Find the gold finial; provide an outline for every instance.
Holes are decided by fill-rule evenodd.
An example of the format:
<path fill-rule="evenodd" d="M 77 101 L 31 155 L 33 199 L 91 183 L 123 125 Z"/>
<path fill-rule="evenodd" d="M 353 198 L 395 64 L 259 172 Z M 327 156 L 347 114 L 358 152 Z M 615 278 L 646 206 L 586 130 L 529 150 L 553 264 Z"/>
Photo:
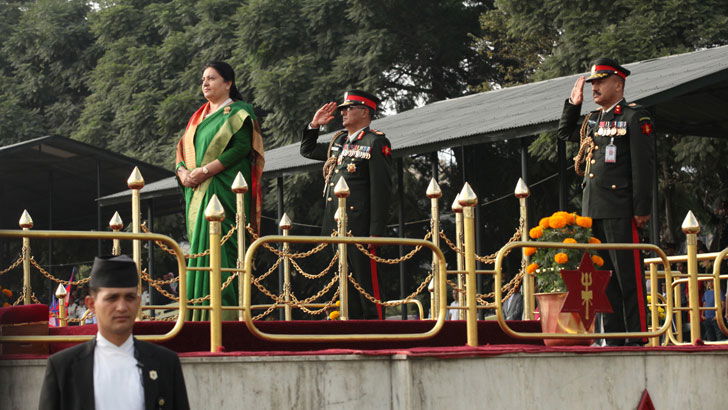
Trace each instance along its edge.
<path fill-rule="evenodd" d="M 439 198 L 442 196 L 442 192 L 439 185 L 435 179 L 436 178 L 432 178 L 427 188 L 426 192 L 426 196 L 429 198 Z"/>
<path fill-rule="evenodd" d="M 67 292 L 65 288 L 62 284 L 59 284 L 55 292 L 56 297 L 59 299 L 65 298 L 67 296 Z"/>
<path fill-rule="evenodd" d="M 123 228 L 123 222 L 117 210 L 112 217 L 109 222 L 109 227 L 113 230 L 119 230 Z"/>
<path fill-rule="evenodd" d="M 334 195 L 340 198 L 344 197 L 344 198 L 349 196 L 350 194 L 350 190 L 348 185 L 346 182 L 344 176 L 340 177 L 337 183 L 334 188 Z"/>
<path fill-rule="evenodd" d="M 219 222 L 225 220 L 225 211 L 216 194 L 213 194 L 209 201 L 208 205 L 205 210 L 205 219 L 208 221 L 215 221 Z"/>
<path fill-rule="evenodd" d="M 519 178 L 514 193 L 517 198 L 527 198 L 530 194 L 529 188 L 528 187 L 525 183 L 522 178 Z"/>
<path fill-rule="evenodd" d="M 340 218 L 340 208 L 337 208 L 337 209 L 334 215 L 334 220 L 338 222 Z"/>
<path fill-rule="evenodd" d="M 291 220 L 286 213 L 284 213 L 281 219 L 279 224 L 279 228 L 282 229 L 286 230 L 291 229 L 292 225 L 292 221 Z"/>
<path fill-rule="evenodd" d="M 30 215 L 27 210 L 24 210 L 19 220 L 19 226 L 22 228 L 28 228 L 28 229 L 32 228 L 34 224 L 32 219 Z"/>
<path fill-rule="evenodd" d="M 458 193 L 452 203 L 451 207 L 452 211 L 457 213 L 461 213 L 463 209 L 462 206 L 459 201 L 460 197 Z"/>
<path fill-rule="evenodd" d="M 138 167 L 134 167 L 132 172 L 127 181 L 127 186 L 131 189 L 140 189 L 144 187 L 145 183 L 140 171 L 139 171 Z"/>
<path fill-rule="evenodd" d="M 468 183 L 466 182 L 463 188 L 458 196 L 460 205 L 464 207 L 469 206 L 474 206 L 478 203 L 478 198 Z"/>
<path fill-rule="evenodd" d="M 231 186 L 231 190 L 235 193 L 246 193 L 248 190 L 248 186 L 247 182 L 241 172 L 238 172 Z"/>
<path fill-rule="evenodd" d="M 686 234 L 696 234 L 700 232 L 700 225 L 692 211 L 688 211 L 688 212 L 683 222 L 681 227 L 682 231 Z"/>

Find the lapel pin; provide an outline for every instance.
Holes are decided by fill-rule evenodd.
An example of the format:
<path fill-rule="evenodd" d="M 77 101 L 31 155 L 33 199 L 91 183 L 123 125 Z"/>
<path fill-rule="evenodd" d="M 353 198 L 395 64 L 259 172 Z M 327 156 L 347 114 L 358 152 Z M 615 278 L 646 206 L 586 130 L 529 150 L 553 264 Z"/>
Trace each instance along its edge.
<path fill-rule="evenodd" d="M 158 376 L 157 371 L 155 370 L 150 370 L 149 372 L 149 376 L 151 380 L 157 380 Z"/>

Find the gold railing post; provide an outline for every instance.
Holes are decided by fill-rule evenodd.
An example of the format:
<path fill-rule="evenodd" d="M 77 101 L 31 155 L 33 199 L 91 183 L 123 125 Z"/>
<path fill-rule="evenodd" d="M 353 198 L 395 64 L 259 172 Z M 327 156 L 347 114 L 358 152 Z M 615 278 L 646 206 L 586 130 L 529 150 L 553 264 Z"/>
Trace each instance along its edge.
<path fill-rule="evenodd" d="M 132 193 L 131 201 L 132 207 L 132 233 L 140 233 L 141 217 L 140 190 L 144 187 L 145 182 L 137 166 L 134 168 L 127 181 L 127 186 L 131 189 Z M 135 238 L 133 241 L 132 253 L 133 259 L 137 266 L 137 269 L 142 270 L 141 255 L 142 255 L 141 246 L 141 241 Z M 140 294 L 142 284 L 140 275 L 138 283 L 138 287 Z M 141 319 L 141 309 L 137 317 Z"/>
<path fill-rule="evenodd" d="M 658 284 L 657 277 L 657 263 L 650 263 L 650 297 L 651 301 L 650 305 L 651 313 L 651 324 L 650 331 L 655 332 L 659 327 L 659 318 L 657 294 L 657 288 Z M 649 346 L 659 346 L 659 337 L 649 338 Z"/>
<path fill-rule="evenodd" d="M 339 275 L 340 297 L 340 320 L 349 320 L 348 301 L 348 264 L 347 247 L 345 243 L 338 243 L 339 257 Z M 341 239 L 347 236 L 347 223 L 346 200 L 350 193 L 350 191 L 344 177 L 342 175 L 334 188 L 334 193 L 338 198 L 338 208 L 337 212 L 338 230 L 338 235 Z"/>
<path fill-rule="evenodd" d="M 248 190 L 247 182 L 240 171 L 238 172 L 231 186 L 231 190 L 236 194 L 236 213 L 237 235 L 237 261 L 236 265 L 237 269 L 243 269 L 246 249 L 246 238 L 245 234 L 246 220 L 244 205 L 244 195 Z M 244 301 L 244 287 L 243 272 L 239 272 L 238 281 L 238 303 L 242 308 Z M 240 310 L 238 316 L 239 321 L 244 321 L 244 316 L 243 310 Z"/>
<path fill-rule="evenodd" d="M 225 210 L 215 194 L 213 194 L 205 211 L 205 218 L 209 222 L 210 242 L 210 281 L 210 336 L 211 352 L 215 352 L 219 351 L 222 344 L 222 315 L 221 300 L 222 296 L 221 287 L 222 283 L 221 274 L 221 223 L 225 217 Z"/>
<path fill-rule="evenodd" d="M 700 226 L 692 211 L 689 211 L 684 220 L 681 228 L 686 235 L 687 253 L 688 258 L 687 263 L 689 302 L 691 342 L 693 345 L 701 337 L 700 330 L 700 307 L 697 259 L 697 235 L 700 231 Z"/>
<path fill-rule="evenodd" d="M 65 288 L 62 284 L 59 284 L 56 290 L 55 295 L 58 301 L 58 312 L 59 326 L 63 327 L 67 325 L 67 312 L 65 304 L 65 297 L 67 296 L 67 292 Z"/>
<path fill-rule="evenodd" d="M 32 291 L 30 273 L 31 272 L 30 268 L 31 266 L 30 261 L 31 255 L 30 242 L 30 238 L 23 236 L 22 243 L 23 285 L 23 304 L 28 305 L 32 303 Z M 24 210 L 19 221 L 19 225 L 25 232 L 33 227 L 33 221 L 27 210 Z"/>
<path fill-rule="evenodd" d="M 284 256 L 284 281 L 283 285 L 284 297 L 286 304 L 284 307 L 284 319 L 288 321 L 292 320 L 291 295 L 290 270 L 290 259 L 288 256 Z M 282 236 L 289 236 L 292 223 L 289 217 L 284 213 L 279 224 L 279 227 L 282 231 Z M 287 242 L 283 242 L 282 249 L 285 255 L 290 254 L 290 244 Z"/>
<path fill-rule="evenodd" d="M 115 212 L 111 219 L 110 218 L 109 225 L 110 229 L 114 232 L 119 232 L 123 227 L 123 222 L 118 212 Z M 121 254 L 120 241 L 118 238 L 114 238 L 112 248 L 112 255 L 117 255 L 117 256 Z"/>
<path fill-rule="evenodd" d="M 528 241 L 528 222 L 527 199 L 530 194 L 529 188 L 525 183 L 522 178 L 519 178 L 514 193 L 519 200 L 521 237 L 521 241 Z M 535 284 L 533 275 L 525 275 L 523 281 L 523 289 L 522 293 L 523 301 L 523 320 L 533 320 L 535 307 Z M 529 258 L 525 252 L 525 248 L 521 248 L 522 258 L 522 267 L 528 266 Z"/>
<path fill-rule="evenodd" d="M 474 207 L 477 206 L 478 200 L 476 195 L 467 182 L 463 188 L 459 195 L 459 200 L 460 204 L 463 208 L 464 224 L 464 242 L 465 260 L 467 303 L 466 319 L 467 323 L 467 345 L 472 346 L 478 346 L 478 340 L 477 317 L 476 294 L 475 251 L 475 212 Z"/>
<path fill-rule="evenodd" d="M 455 219 L 456 239 L 455 243 L 458 251 L 456 254 L 456 265 L 458 271 L 464 271 L 463 240 L 463 208 L 459 202 L 459 193 L 455 198 L 451 206 L 452 211 L 455 213 Z M 462 274 L 457 274 L 457 285 L 459 290 L 457 293 L 457 298 L 458 306 L 463 308 L 466 304 L 466 295 L 463 291 L 465 282 L 465 276 Z M 464 309 L 458 309 L 456 313 L 458 320 L 464 320 L 466 315 Z"/>
<path fill-rule="evenodd" d="M 442 195 L 440 187 L 434 178 L 432 178 L 426 191 L 426 196 L 430 198 L 431 208 L 431 218 L 432 244 L 439 248 L 440 217 L 439 208 L 439 199 Z M 437 316 L 440 297 L 447 299 L 447 294 L 443 295 L 439 295 L 438 286 L 434 286 L 438 281 L 440 273 L 438 269 L 438 264 L 436 259 L 436 255 L 433 251 L 433 258 L 431 266 L 433 276 L 429 285 L 428 289 L 432 288 L 431 297 L 430 318 L 437 320 Z"/>
<path fill-rule="evenodd" d="M 683 310 L 674 310 L 675 319 L 674 317 L 676 332 L 676 338 L 679 343 L 682 343 L 684 340 L 683 325 Z M 682 307 L 682 285 L 678 284 L 673 290 L 674 294 L 674 298 L 673 299 L 675 307 L 680 308 Z M 667 291 L 669 291 L 670 286 L 666 287 Z"/>

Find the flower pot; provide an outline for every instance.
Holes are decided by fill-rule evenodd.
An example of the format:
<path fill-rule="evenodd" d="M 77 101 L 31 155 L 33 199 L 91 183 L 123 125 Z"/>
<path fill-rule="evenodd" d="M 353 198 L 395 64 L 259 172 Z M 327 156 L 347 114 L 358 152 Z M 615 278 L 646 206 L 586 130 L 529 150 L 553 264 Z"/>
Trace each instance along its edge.
<path fill-rule="evenodd" d="M 556 293 L 539 293 L 535 294 L 539 306 L 541 327 L 543 333 L 568 333 L 572 334 L 581 333 L 594 333 L 594 322 L 589 329 L 585 329 L 578 313 L 570 312 L 561 312 L 564 303 L 567 295 L 566 291 Z M 550 346 L 591 345 L 595 339 L 544 339 L 544 345 Z"/>

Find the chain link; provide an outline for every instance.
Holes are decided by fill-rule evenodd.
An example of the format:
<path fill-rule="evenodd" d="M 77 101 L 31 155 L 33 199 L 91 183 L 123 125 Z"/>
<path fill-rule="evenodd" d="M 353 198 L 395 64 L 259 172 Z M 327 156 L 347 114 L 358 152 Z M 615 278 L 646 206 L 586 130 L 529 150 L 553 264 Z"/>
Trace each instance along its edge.
<path fill-rule="evenodd" d="M 14 269 L 22 263 L 23 259 L 23 254 L 21 253 L 17 259 L 10 265 L 5 269 L 0 271 L 0 276 L 5 274 Z"/>
<path fill-rule="evenodd" d="M 322 243 L 316 246 L 308 251 L 296 253 L 287 253 L 283 251 L 279 250 L 267 243 L 266 242 L 263 246 L 278 257 L 287 257 L 293 259 L 298 259 L 305 258 L 321 251 L 326 247 L 327 243 Z M 246 228 L 254 242 L 256 240 L 260 237 L 253 229 L 249 224 Z"/>
<path fill-rule="evenodd" d="M 322 308 L 318 309 L 310 309 L 302 304 L 297 305 L 301 310 L 310 315 L 318 315 L 325 312 L 333 306 L 338 298 L 341 290 L 337 288 L 331 300 L 328 301 Z"/>
<path fill-rule="evenodd" d="M 461 254 L 465 254 L 464 250 L 459 249 L 445 234 L 443 231 L 439 231 L 439 235 L 454 252 Z M 499 251 L 497 251 L 489 255 L 483 256 L 475 255 L 475 259 L 480 262 L 486 264 L 493 264 L 497 255 Z M 507 244 L 520 240 L 522 235 L 522 226 L 523 220 L 522 217 L 519 221 L 519 225 L 518 227 L 512 236 L 507 242 Z M 513 249 L 509 249 L 503 256 L 507 256 Z"/>
<path fill-rule="evenodd" d="M 236 224 L 231 227 L 231 228 L 221 240 L 221 246 L 225 244 L 229 240 L 232 235 L 237 229 L 238 225 Z M 154 240 L 154 243 L 161 249 L 171 255 L 175 255 L 176 253 L 161 241 L 157 240 Z M 201 257 L 208 256 L 210 251 L 209 249 L 202 252 L 193 254 L 184 254 L 185 259 L 193 259 Z M 140 225 L 141 228 L 144 233 L 148 233 L 150 232 L 147 226 L 146 227 L 146 221 Z"/>
<path fill-rule="evenodd" d="M 44 269 L 37 263 L 33 257 L 31 257 L 30 262 L 40 273 L 48 279 L 65 286 L 69 285 L 76 286 L 82 285 L 88 283 L 91 279 L 90 277 L 86 278 L 76 281 L 68 281 L 56 278 L 50 273 Z"/>
<path fill-rule="evenodd" d="M 358 250 L 371 259 L 379 263 L 390 264 L 397 264 L 405 261 L 410 259 L 418 252 L 422 249 L 422 245 L 417 246 L 410 252 L 400 257 L 390 259 L 382 258 L 376 255 L 369 252 L 363 245 L 359 243 L 354 243 Z M 432 235 L 431 231 L 425 235 L 424 240 L 429 239 Z M 351 233 L 348 234 L 351 236 Z"/>
<path fill-rule="evenodd" d="M 278 306 L 281 306 L 277 303 L 276 303 L 272 305 L 262 313 L 258 315 L 253 317 L 252 320 L 255 321 L 259 320 L 265 317 L 275 310 Z"/>
<path fill-rule="evenodd" d="M 329 264 L 324 270 L 317 274 L 310 274 L 302 270 L 302 269 L 294 259 L 289 260 L 294 268 L 305 277 L 309 279 L 317 279 L 322 277 L 326 275 L 331 268 L 333 267 L 339 256 L 339 251 L 337 250 Z"/>
<path fill-rule="evenodd" d="M 366 292 L 360 284 L 355 280 L 351 274 L 348 277 L 349 280 L 359 293 L 366 297 L 370 302 L 384 306 L 398 306 L 406 303 L 422 292 L 426 288 L 433 276 L 431 272 L 414 292 L 409 295 L 402 300 L 396 301 L 385 302 L 378 299 Z"/>

